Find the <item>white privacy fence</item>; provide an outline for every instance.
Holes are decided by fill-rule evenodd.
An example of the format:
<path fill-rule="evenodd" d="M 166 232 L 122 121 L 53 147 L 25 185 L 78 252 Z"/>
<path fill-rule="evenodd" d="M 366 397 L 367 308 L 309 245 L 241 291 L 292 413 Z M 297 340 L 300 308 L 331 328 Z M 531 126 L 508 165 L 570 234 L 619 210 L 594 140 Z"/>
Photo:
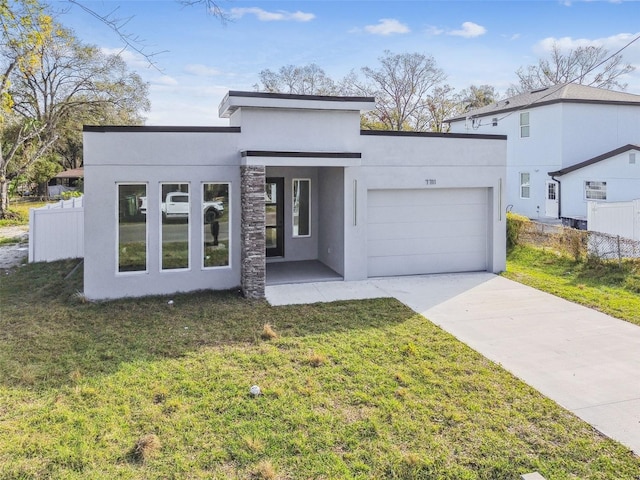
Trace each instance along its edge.
<path fill-rule="evenodd" d="M 599 232 L 614 236 L 619 236 L 623 238 L 640 241 L 640 199 L 626 202 L 612 202 L 608 203 L 594 202 L 588 202 L 588 217 L 587 222 L 589 231 Z"/>
<path fill-rule="evenodd" d="M 80 258 L 84 256 L 84 218 L 83 197 L 79 197 L 38 208 L 30 210 L 29 219 L 29 262 L 46 262 L 69 258 Z"/>

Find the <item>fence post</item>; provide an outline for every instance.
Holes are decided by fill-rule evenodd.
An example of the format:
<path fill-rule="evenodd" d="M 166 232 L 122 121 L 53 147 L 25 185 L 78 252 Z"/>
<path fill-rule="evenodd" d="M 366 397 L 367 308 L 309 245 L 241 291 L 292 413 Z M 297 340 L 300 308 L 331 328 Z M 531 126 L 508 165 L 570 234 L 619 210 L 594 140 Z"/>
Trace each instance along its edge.
<path fill-rule="evenodd" d="M 621 267 L 622 259 L 622 255 L 620 243 L 620 235 L 617 235 L 617 247 L 618 259 L 619 267 Z"/>

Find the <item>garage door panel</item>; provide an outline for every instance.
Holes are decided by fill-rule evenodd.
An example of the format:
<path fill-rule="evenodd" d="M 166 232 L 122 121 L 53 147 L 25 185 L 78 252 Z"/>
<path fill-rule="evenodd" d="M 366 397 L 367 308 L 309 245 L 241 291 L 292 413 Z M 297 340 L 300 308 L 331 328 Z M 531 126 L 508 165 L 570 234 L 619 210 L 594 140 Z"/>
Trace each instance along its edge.
<path fill-rule="evenodd" d="M 482 271 L 486 270 L 486 262 L 478 260 L 476 254 L 472 253 L 462 254 L 453 253 L 449 254 L 432 254 L 415 255 L 393 258 L 395 257 L 379 257 L 370 259 L 369 268 L 369 277 L 389 276 L 391 272 L 404 272 L 402 273 L 393 273 L 390 275 L 414 275 L 434 273 L 451 273 L 477 271 Z"/>
<path fill-rule="evenodd" d="M 383 223 L 419 223 L 431 221 L 444 222 L 473 220 L 475 218 L 486 218 L 486 204 L 470 204 L 468 205 L 455 205 L 447 207 L 439 206 L 423 206 L 419 205 L 388 207 L 377 207 L 368 209 L 368 221 L 370 224 Z"/>
<path fill-rule="evenodd" d="M 373 190 L 369 191 L 369 200 L 368 204 L 373 207 L 380 206 L 384 207 L 389 206 L 400 206 L 413 204 L 430 205 L 441 205 L 446 206 L 454 204 L 461 204 L 486 203 L 486 189 L 479 188 L 477 189 L 445 189 L 423 190 L 407 189 L 409 190 L 394 190 L 392 195 L 388 195 L 388 190 Z M 464 191 L 463 196 L 459 193 Z"/>
<path fill-rule="evenodd" d="M 487 219 L 476 218 L 468 221 L 458 222 L 453 225 L 448 225 L 442 222 L 433 222 L 393 224 L 369 224 L 369 238 L 377 240 L 399 240 L 405 238 L 421 238 L 426 240 L 443 236 L 443 231 L 449 231 L 448 236 L 460 236 L 465 237 L 478 235 L 484 228 Z"/>
<path fill-rule="evenodd" d="M 431 254 L 468 253 L 473 252 L 478 254 L 486 252 L 486 239 L 481 236 L 466 236 L 464 237 L 456 236 L 454 237 L 439 237 L 427 239 L 423 238 L 406 238 L 393 241 L 385 240 L 374 240 L 369 243 L 369 248 L 368 252 L 370 257 L 388 256 L 395 257 L 409 255 L 416 255 L 423 254 L 426 250 Z"/>
<path fill-rule="evenodd" d="M 381 276 L 474 271 L 486 271 L 487 265 L 489 209 L 487 189 L 470 189 L 398 190 L 374 190 L 368 192 L 368 253 L 368 276 Z"/>

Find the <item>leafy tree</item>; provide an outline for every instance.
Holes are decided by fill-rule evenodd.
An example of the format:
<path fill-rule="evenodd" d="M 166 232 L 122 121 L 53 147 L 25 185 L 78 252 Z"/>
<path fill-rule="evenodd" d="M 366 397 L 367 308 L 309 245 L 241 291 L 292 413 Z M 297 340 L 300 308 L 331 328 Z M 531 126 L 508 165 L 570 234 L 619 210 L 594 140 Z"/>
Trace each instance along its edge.
<path fill-rule="evenodd" d="M 516 73 L 519 81 L 519 85 L 512 85 L 507 92 L 509 96 L 558 84 L 573 83 L 607 89 L 613 89 L 626 90 L 627 84 L 622 82 L 622 77 L 636 69 L 633 65 L 624 63 L 622 55 L 618 54 L 608 58 L 609 54 L 607 49 L 602 46 L 591 45 L 563 51 L 558 44 L 553 43 L 550 58 L 541 58 L 536 65 L 531 65 L 525 68 L 521 67 Z"/>
<path fill-rule="evenodd" d="M 31 165 L 47 152 L 51 151 L 63 135 L 63 126 L 68 128 L 75 122 L 80 122 L 88 116 L 96 117 L 108 113 L 113 114 L 118 113 L 132 119 L 138 118 L 138 112 L 147 110 L 149 106 L 147 97 L 148 87 L 137 74 L 129 72 L 122 58 L 116 55 L 106 55 L 96 47 L 82 44 L 67 30 L 54 24 L 50 35 L 32 49 L 35 61 L 30 61 L 27 67 L 14 69 L 10 74 L 10 86 L 8 93 L 12 102 L 10 110 L 5 117 L 7 127 L 4 137 L 7 153 L 3 158 L 5 184 L 8 171 L 15 176 L 27 171 Z M 3 204 L 8 203 L 4 193 Z"/>
<path fill-rule="evenodd" d="M 27 172 L 28 184 L 36 184 L 38 187 L 38 195 L 46 195 L 46 188 L 48 181 L 63 170 L 60 160 L 56 154 L 49 154 L 41 157 L 32 164 Z"/>
<path fill-rule="evenodd" d="M 2 38 L 0 45 L 0 57 L 1 61 L 0 78 L 0 219 L 8 215 L 8 196 L 9 180 L 7 176 L 9 164 L 17 154 L 23 144 L 33 138 L 34 133 L 29 124 L 25 124 L 23 128 L 15 129 L 14 100 L 10 90 L 12 78 L 15 74 L 32 70 L 38 64 L 38 49 L 50 36 L 52 32 L 52 20 L 38 0 L 0 0 L 0 27 Z M 8 138 L 12 139 L 6 144 Z"/>
<path fill-rule="evenodd" d="M 487 85 L 482 85 L 478 86 L 472 85 L 469 87 L 461 91 L 459 95 L 459 100 L 461 104 L 462 111 L 466 111 L 483 107 L 495 102 L 499 99 L 499 94 L 493 86 Z"/>
<path fill-rule="evenodd" d="M 257 90 L 266 92 L 308 95 L 330 95 L 337 94 L 339 89 L 335 82 L 327 76 L 323 69 L 313 63 L 308 65 L 300 67 L 292 65 L 283 66 L 276 72 L 269 69 L 263 70 L 259 73 L 260 84 L 254 86 Z"/>
<path fill-rule="evenodd" d="M 140 125 L 145 122 L 140 113 L 147 108 L 141 105 L 136 111 L 133 104 L 122 107 L 108 103 L 98 104 L 92 103 L 90 104 L 80 105 L 75 109 L 74 114 L 63 118 L 57 128 L 58 137 L 52 148 L 64 169 L 72 169 L 81 167 L 83 158 L 82 125 Z M 146 99 L 146 85 L 142 85 L 144 92 L 141 92 L 141 100 Z"/>
<path fill-rule="evenodd" d="M 432 112 L 427 99 L 429 95 L 436 95 L 435 89 L 443 84 L 446 78 L 444 72 L 438 68 L 433 57 L 418 53 L 411 53 L 395 54 L 389 51 L 385 51 L 383 56 L 379 58 L 380 66 L 376 69 L 365 67 L 361 69 L 365 79 L 363 83 L 354 78 L 351 84 L 351 91 L 376 97 L 376 109 L 366 114 L 370 123 L 382 124 L 387 130 L 424 130 L 429 129 Z"/>

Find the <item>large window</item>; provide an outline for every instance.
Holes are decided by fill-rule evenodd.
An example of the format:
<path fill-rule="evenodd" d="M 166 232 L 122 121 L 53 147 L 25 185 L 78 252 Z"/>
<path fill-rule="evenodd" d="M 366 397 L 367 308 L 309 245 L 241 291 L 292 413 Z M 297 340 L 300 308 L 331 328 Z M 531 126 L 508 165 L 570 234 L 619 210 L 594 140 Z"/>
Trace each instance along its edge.
<path fill-rule="evenodd" d="M 588 200 L 607 200 L 606 182 L 598 181 L 585 181 L 585 198 Z"/>
<path fill-rule="evenodd" d="M 530 119 L 529 112 L 522 112 L 524 113 L 520 113 L 520 137 L 522 138 L 529 137 L 530 135 Z"/>
<path fill-rule="evenodd" d="M 311 212 L 310 185 L 311 181 L 308 179 L 293 179 L 293 237 L 307 237 L 311 235 Z"/>
<path fill-rule="evenodd" d="M 189 269 L 189 228 L 190 206 L 189 183 L 161 183 L 160 210 L 162 215 L 161 234 L 161 270 Z"/>
<path fill-rule="evenodd" d="M 230 206 L 229 183 L 203 183 L 202 223 L 203 227 L 203 268 L 229 266 L 230 256 Z"/>
<path fill-rule="evenodd" d="M 117 258 L 118 272 L 132 272 L 147 271 L 147 231 L 146 212 L 147 188 L 146 184 L 117 184 L 118 204 L 118 245 Z"/>
<path fill-rule="evenodd" d="M 530 172 L 520 172 L 520 198 L 525 199 L 530 199 Z"/>

